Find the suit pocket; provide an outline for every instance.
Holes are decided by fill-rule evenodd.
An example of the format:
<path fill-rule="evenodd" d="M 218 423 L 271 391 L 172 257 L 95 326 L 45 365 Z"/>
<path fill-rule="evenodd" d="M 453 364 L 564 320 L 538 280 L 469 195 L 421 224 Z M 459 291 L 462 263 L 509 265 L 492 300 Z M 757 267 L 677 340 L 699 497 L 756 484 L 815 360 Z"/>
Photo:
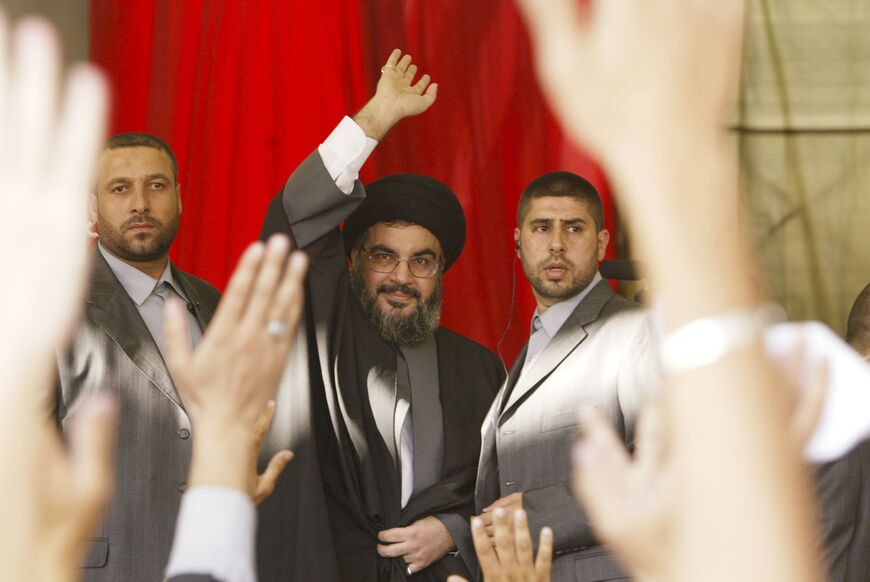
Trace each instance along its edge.
<path fill-rule="evenodd" d="M 108 538 L 92 538 L 90 543 L 83 567 L 84 568 L 102 568 L 106 566 L 108 560 L 109 546 L 109 542 Z"/>
<path fill-rule="evenodd" d="M 552 414 L 542 415 L 541 420 L 541 432 L 546 432 L 575 427 L 579 424 L 578 413 L 577 409 Z"/>

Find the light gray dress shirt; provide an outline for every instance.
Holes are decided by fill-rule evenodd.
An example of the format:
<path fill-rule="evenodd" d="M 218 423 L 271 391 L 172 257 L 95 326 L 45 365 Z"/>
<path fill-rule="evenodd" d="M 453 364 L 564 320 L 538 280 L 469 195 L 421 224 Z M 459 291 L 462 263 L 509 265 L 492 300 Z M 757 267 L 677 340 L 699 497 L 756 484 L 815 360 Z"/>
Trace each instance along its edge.
<path fill-rule="evenodd" d="M 180 287 L 173 279 L 171 265 L 168 261 L 160 278 L 156 280 L 108 252 L 99 242 L 98 249 L 107 262 L 110 268 L 134 303 L 151 334 L 164 360 L 167 361 L 167 357 L 163 327 L 165 302 L 171 296 L 176 296 L 189 306 L 190 302 Z M 188 332 L 191 346 L 195 347 L 202 338 L 202 331 L 192 310 L 188 308 Z"/>
<path fill-rule="evenodd" d="M 578 294 L 570 298 L 552 305 L 542 314 L 536 308 L 532 321 L 529 341 L 523 366 L 523 370 L 528 369 L 530 365 L 552 339 L 574 311 L 577 306 L 602 279 L 600 272 L 596 272 L 591 282 Z"/>

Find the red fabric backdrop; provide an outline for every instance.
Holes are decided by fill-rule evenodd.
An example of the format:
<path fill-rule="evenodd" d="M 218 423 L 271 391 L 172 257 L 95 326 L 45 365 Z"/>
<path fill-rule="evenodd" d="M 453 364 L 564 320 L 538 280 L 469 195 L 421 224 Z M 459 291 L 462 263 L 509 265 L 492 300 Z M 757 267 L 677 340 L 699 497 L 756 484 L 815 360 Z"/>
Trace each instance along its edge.
<path fill-rule="evenodd" d="M 611 228 L 614 215 L 604 175 L 590 158 L 567 143 L 543 101 L 534 78 L 528 40 L 517 10 L 510 0 L 471 1 L 374 0 L 91 0 L 91 56 L 109 73 L 114 93 L 112 132 L 143 131 L 160 136 L 170 144 L 179 159 L 184 211 L 172 258 L 181 267 L 222 288 L 243 248 L 258 235 L 266 205 L 295 166 L 322 141 L 343 114 L 355 112 L 373 92 L 381 65 L 393 48 L 401 47 L 440 84 L 438 101 L 425 115 L 405 122 L 380 145 L 364 170 L 364 181 L 397 171 L 429 174 L 449 184 L 457 193 L 467 213 L 469 233 L 462 258 L 445 278 L 444 325 L 495 349 L 510 317 L 512 279 L 517 280 L 513 323 L 500 351 L 509 366 L 526 339 L 534 301 L 513 253 L 512 235 L 519 192 L 531 179 L 550 170 L 567 169 L 588 178 L 604 196 Z"/>

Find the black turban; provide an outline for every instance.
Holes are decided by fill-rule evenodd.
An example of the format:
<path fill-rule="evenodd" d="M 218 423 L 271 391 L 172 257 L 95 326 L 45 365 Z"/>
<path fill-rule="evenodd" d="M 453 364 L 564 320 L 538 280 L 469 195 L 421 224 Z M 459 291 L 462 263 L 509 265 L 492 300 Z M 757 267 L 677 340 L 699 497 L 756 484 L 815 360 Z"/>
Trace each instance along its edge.
<path fill-rule="evenodd" d="M 439 240 L 445 257 L 444 272 L 458 259 L 465 242 L 466 226 L 464 212 L 455 194 L 444 184 L 430 177 L 414 174 L 396 174 L 379 179 L 366 186 L 366 197 L 363 202 L 345 221 L 344 236 L 346 251 L 349 257 L 356 242 L 370 227 L 379 222 L 406 221 L 426 228 Z"/>

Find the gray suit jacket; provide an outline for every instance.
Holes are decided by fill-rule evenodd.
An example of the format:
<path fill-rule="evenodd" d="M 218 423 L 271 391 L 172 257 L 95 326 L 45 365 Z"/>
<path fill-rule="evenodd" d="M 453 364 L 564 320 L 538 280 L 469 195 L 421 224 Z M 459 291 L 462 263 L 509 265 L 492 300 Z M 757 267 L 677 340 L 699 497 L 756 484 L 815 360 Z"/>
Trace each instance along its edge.
<path fill-rule="evenodd" d="M 119 404 L 115 488 L 111 502 L 100 529 L 92 543 L 85 563 L 84 579 L 90 581 L 161 580 L 170 552 L 181 494 L 185 486 L 191 454 L 191 424 L 159 351 L 136 307 L 99 252 L 94 252 L 94 263 L 85 313 L 76 329 L 70 349 L 59 357 L 59 390 L 55 404 L 58 422 L 65 429 L 82 400 L 90 394 L 101 391 L 113 392 Z M 173 276 L 193 305 L 198 320 L 203 329 L 211 318 L 220 296 L 216 289 L 207 283 L 173 268 Z"/>
<path fill-rule="evenodd" d="M 815 472 L 820 516 L 821 534 L 824 541 L 830 582 L 870 582 L 870 441 L 865 441 L 841 459 L 815 468 Z"/>
<path fill-rule="evenodd" d="M 606 414 L 626 441 L 630 443 L 636 418 L 646 394 L 655 389 L 658 379 L 656 355 L 652 347 L 648 318 L 639 306 L 615 294 L 606 281 L 602 281 L 590 291 L 551 341 L 526 370 L 522 370 L 526 349 L 518 357 L 482 428 L 482 446 L 476 491 L 476 504 L 478 512 L 497 499 L 521 491 L 534 541 L 543 526 L 550 526 L 554 531 L 555 555 L 552 578 L 554 582 L 619 580 L 626 577 L 595 538 L 588 521 L 574 500 L 570 489 L 572 445 L 577 434 L 579 408 L 594 406 Z"/>

